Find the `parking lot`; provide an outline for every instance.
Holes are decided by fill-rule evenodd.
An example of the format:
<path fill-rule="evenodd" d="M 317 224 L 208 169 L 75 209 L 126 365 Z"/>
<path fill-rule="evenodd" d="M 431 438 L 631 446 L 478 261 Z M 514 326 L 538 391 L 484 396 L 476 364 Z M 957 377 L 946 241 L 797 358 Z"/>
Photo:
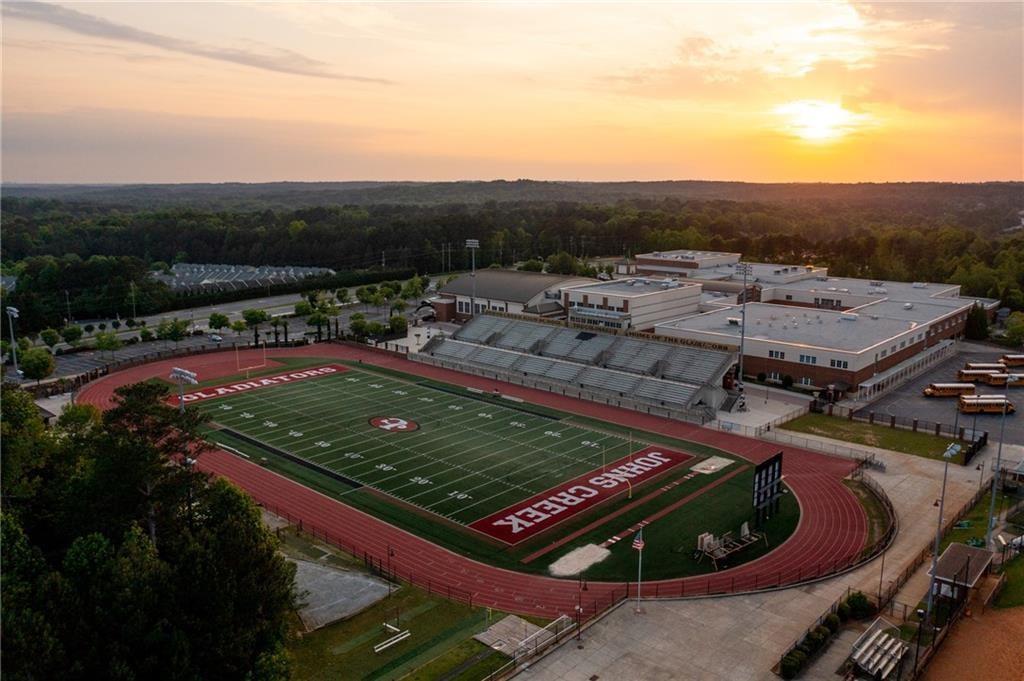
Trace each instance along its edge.
<path fill-rule="evenodd" d="M 964 352 L 960 353 L 865 407 L 877 413 L 949 424 L 953 424 L 958 417 L 957 398 L 925 398 L 922 392 L 930 383 L 947 382 L 957 382 L 957 372 L 968 362 L 996 362 L 1003 353 L 997 350 L 990 352 Z M 978 394 L 1006 394 L 1018 409 L 1017 413 L 1007 415 L 1005 425 L 1005 442 L 1009 444 L 1024 444 L 1024 386 L 1014 387 L 997 387 L 978 383 L 975 388 Z M 989 432 L 991 443 L 998 442 L 1001 416 L 997 414 L 977 415 L 959 415 L 959 426 Z"/>

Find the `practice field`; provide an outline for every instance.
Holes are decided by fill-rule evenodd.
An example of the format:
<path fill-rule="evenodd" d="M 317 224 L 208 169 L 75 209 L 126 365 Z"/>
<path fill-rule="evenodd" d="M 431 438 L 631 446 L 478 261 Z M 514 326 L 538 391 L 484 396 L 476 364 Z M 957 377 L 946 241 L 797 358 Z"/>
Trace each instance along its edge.
<path fill-rule="evenodd" d="M 629 436 L 602 432 L 536 413 L 518 402 L 407 381 L 332 363 L 191 392 L 186 400 L 211 416 L 216 428 L 359 488 L 366 486 L 512 545 L 524 541 L 594 506 L 693 459 L 692 455 L 668 448 L 633 442 Z"/>

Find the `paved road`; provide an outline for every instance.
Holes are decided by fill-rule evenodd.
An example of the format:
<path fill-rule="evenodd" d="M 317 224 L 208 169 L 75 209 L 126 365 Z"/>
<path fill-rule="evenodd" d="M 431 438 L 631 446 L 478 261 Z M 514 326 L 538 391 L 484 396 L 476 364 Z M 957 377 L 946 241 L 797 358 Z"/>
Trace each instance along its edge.
<path fill-rule="evenodd" d="M 303 298 L 296 294 L 285 295 L 198 308 L 145 318 L 149 329 L 153 331 L 163 318 L 194 319 L 196 329 L 208 331 L 207 321 L 211 312 L 220 312 L 228 315 L 231 322 L 241 318 L 241 310 L 255 308 L 263 309 L 272 315 L 293 313 L 295 303 Z M 70 377 L 104 366 L 116 360 L 130 359 L 173 348 L 176 344 L 161 341 L 124 346 L 113 354 L 90 350 L 56 357 L 57 366 L 52 377 Z M 347 330 L 352 314 L 363 313 L 368 321 L 388 322 L 389 313 L 372 307 L 366 309 L 362 304 L 352 304 L 343 308 L 338 317 L 338 325 L 343 330 Z M 315 334 L 315 327 L 308 327 L 303 318 L 288 318 L 289 338 L 298 338 L 305 334 Z M 177 347 L 215 347 L 219 345 L 206 334 L 189 337 L 179 342 Z M 243 346 L 252 341 L 252 331 L 237 334 L 232 331 L 221 331 L 222 344 L 238 344 Z M 260 329 L 261 339 L 273 341 L 273 329 L 265 323 Z M 118 334 L 122 341 L 138 335 L 140 329 L 128 330 L 122 329 Z M 5 368 L 7 380 L 29 382 L 16 376 L 12 365 Z M 410 301 L 408 308 L 403 314 L 411 322 L 414 310 L 420 301 Z M 56 348 L 67 349 L 68 345 L 61 343 Z"/>

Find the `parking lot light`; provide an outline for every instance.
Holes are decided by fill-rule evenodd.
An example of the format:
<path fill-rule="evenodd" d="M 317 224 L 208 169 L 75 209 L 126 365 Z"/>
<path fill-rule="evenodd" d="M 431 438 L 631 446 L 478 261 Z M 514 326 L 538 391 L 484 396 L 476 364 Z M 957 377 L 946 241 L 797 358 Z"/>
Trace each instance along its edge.
<path fill-rule="evenodd" d="M 986 548 L 993 551 L 992 535 L 996 519 L 995 512 L 996 514 L 995 506 L 997 490 L 997 484 L 1001 475 L 1001 456 L 1005 432 L 1005 426 L 1008 402 L 1004 402 L 1002 410 L 1000 429 L 1000 435 L 997 453 L 995 468 L 992 480 L 990 504 L 985 541 Z M 1007 379 L 1007 387 L 1021 382 L 1024 378 L 1021 374 L 1010 374 Z"/>

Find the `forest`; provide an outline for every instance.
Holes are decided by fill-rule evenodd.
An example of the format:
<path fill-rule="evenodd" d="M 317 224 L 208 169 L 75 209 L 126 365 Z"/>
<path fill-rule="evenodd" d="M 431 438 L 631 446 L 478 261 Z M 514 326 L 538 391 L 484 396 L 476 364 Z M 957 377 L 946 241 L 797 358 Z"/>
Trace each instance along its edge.
<path fill-rule="evenodd" d="M 170 293 L 146 274 L 175 262 L 324 266 L 345 273 L 402 270 L 433 274 L 469 268 L 469 252 L 462 246 L 468 237 L 481 240 L 476 266 L 503 266 L 564 251 L 583 261 L 627 256 L 645 251 L 690 248 L 740 252 L 751 261 L 827 265 L 832 274 L 887 280 L 955 282 L 962 285 L 964 294 L 998 298 L 1014 309 L 1024 309 L 1024 230 L 1011 231 L 1020 221 L 1021 183 L 977 185 L 748 185 L 764 193 L 789 187 L 787 200 L 762 201 L 644 196 L 603 202 L 526 200 L 447 203 L 322 204 L 317 206 L 250 210 L 184 207 L 138 208 L 111 205 L 99 199 L 3 198 L 3 272 L 18 277 L 17 289 L 6 296 L 8 304 L 30 304 L 54 317 L 69 306 L 77 318 L 88 301 L 103 300 L 109 312 L 129 316 L 131 299 L 162 311 L 175 302 Z M 318 185 L 287 185 L 313 193 Z M 390 183 L 389 191 L 420 185 Z M 171 199 L 187 190 L 165 190 Z M 828 199 L 813 196 L 830 188 Z M 266 201 L 277 200 L 272 185 Z"/>

